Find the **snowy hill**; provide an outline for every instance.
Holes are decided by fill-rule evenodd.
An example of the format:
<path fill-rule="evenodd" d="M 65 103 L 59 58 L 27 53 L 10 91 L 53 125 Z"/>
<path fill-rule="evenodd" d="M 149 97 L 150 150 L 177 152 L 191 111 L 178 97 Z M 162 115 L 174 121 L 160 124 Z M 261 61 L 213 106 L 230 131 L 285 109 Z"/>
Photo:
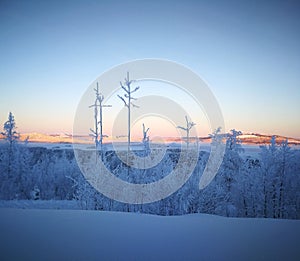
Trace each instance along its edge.
<path fill-rule="evenodd" d="M 217 216 L 200 214 L 181 216 L 166 217 L 127 213 L 89 211 L 69 210 L 39 210 L 17 209 L 0 209 L 1 220 L 0 225 L 0 260 L 300 260 L 300 221 L 290 220 L 226 218 Z"/>
<path fill-rule="evenodd" d="M 28 138 L 30 143 L 40 143 L 44 144 L 46 143 L 50 144 L 53 143 L 57 145 L 62 144 L 70 144 L 74 143 L 79 144 L 88 144 L 93 145 L 93 139 L 88 135 L 74 135 L 65 133 L 51 134 L 39 133 L 33 132 L 35 133 L 20 133 L 20 140 L 23 141 Z M 273 135 L 269 134 L 251 133 L 243 133 L 245 134 L 239 135 L 239 139 L 245 144 L 259 145 L 266 144 L 270 144 L 270 141 Z M 300 145 L 300 139 L 298 138 L 282 136 L 283 135 L 275 135 L 278 143 L 279 144 L 288 139 L 290 145 Z M 183 140 L 179 137 L 163 137 L 164 142 L 169 143 L 179 143 Z M 210 143 L 212 139 L 208 136 L 203 137 L 199 137 L 201 143 Z M 109 137 L 105 139 L 105 143 L 109 144 L 113 141 L 116 142 L 120 140 L 120 139 Z M 132 137 L 132 140 L 139 142 L 141 141 L 141 137 Z M 0 132 L 0 142 L 5 138 Z"/>

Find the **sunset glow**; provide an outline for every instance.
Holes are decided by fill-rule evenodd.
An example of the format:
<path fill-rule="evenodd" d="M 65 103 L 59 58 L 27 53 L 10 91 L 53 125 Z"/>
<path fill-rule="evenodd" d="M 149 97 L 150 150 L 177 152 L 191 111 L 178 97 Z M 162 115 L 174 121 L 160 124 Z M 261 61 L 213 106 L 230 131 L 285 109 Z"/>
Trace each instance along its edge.
<path fill-rule="evenodd" d="M 0 4 L 1 59 L 0 72 L 0 125 L 5 122 L 10 111 L 15 115 L 18 129 L 21 133 L 33 133 L 72 134 L 74 117 L 79 102 L 87 87 L 102 73 L 117 65 L 131 60 L 155 57 L 174 61 L 190 68 L 207 82 L 219 103 L 224 117 L 226 132 L 233 128 L 249 133 L 275 134 L 290 137 L 300 138 L 299 103 L 300 96 L 299 85 L 300 80 L 299 17 L 299 4 L 295 2 L 269 2 L 237 4 L 233 1 L 213 3 L 197 1 L 177 2 L 170 1 L 145 3 L 139 1 L 121 2 L 115 5 L 108 2 L 95 2 L 88 4 L 81 2 L 62 3 L 46 1 L 37 3 L 29 1 L 24 2 L 6 1 Z M 190 114 L 193 121 L 197 123 L 196 128 L 199 136 L 207 136 L 212 131 L 204 113 L 182 94 L 167 84 L 142 82 L 137 97 L 157 93 L 169 97 L 182 105 Z M 162 123 L 161 119 L 153 119 L 147 123 L 151 129 L 151 136 L 176 136 L 176 129 L 168 123 Z M 111 136 L 114 115 L 122 108 L 123 104 L 113 96 L 108 98 L 107 103 L 113 103 L 113 109 L 104 111 L 104 131 Z M 141 121 L 134 126 L 133 136 L 139 137 Z M 88 133 L 92 123 L 87 123 L 85 131 Z M 121 86 L 111 86 L 113 91 Z"/>

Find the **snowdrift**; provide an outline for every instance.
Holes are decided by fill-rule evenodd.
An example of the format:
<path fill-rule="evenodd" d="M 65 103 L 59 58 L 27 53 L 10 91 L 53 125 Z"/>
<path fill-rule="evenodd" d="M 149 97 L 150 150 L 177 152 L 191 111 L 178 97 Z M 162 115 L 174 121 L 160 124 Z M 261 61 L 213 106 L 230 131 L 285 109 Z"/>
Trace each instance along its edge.
<path fill-rule="evenodd" d="M 0 260 L 300 260 L 300 220 L 253 219 L 230 218 L 201 214 L 167 217 L 128 213 L 70 210 L 0 209 L 1 220 L 0 225 Z"/>

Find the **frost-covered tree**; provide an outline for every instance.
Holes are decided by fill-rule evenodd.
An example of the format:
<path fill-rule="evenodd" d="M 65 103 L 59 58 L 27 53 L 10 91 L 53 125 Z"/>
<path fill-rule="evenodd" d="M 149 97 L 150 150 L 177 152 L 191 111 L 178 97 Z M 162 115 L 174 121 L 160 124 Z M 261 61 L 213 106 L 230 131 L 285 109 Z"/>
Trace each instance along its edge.
<path fill-rule="evenodd" d="M 99 86 L 97 81 L 97 87 L 94 89 L 95 93 L 95 100 L 93 105 L 89 106 L 90 108 L 94 107 L 94 129 L 89 129 L 92 133 L 91 135 L 94 139 L 96 149 L 100 149 L 102 152 L 103 138 L 108 136 L 103 134 L 103 108 L 106 107 L 113 107 L 110 105 L 103 105 L 104 97 L 99 91 Z"/>
<path fill-rule="evenodd" d="M 7 121 L 4 123 L 3 130 L 5 130 L 1 133 L 4 137 L 6 141 L 6 145 L 5 143 L 3 153 L 1 156 L 1 164 L 0 162 L 1 170 L 1 176 L 2 174 L 0 188 L 5 192 L 3 196 L 7 199 L 12 199 L 16 197 L 17 191 L 17 183 L 18 179 L 17 175 L 18 170 L 17 157 L 18 153 L 17 148 L 17 142 L 20 136 L 16 129 L 16 125 L 14 117 L 10 111 Z"/>
<path fill-rule="evenodd" d="M 187 148 L 189 148 L 190 136 L 190 130 L 193 129 L 191 128 L 197 124 L 191 121 L 189 121 L 187 116 L 185 116 L 186 124 L 186 126 L 185 127 L 179 126 L 176 127 L 183 130 L 186 132 L 185 142 L 186 140 Z"/>
<path fill-rule="evenodd" d="M 150 129 L 145 127 L 144 122 L 143 124 L 143 137 L 142 141 L 144 148 L 144 156 L 147 156 L 149 154 L 150 148 L 149 141 L 150 143 L 148 132 Z"/>
<path fill-rule="evenodd" d="M 283 141 L 279 149 L 279 154 L 280 158 L 279 159 L 280 161 L 278 177 L 277 176 L 278 182 L 277 195 L 278 201 L 277 205 L 278 209 L 276 214 L 277 218 L 282 218 L 284 214 L 284 210 L 285 192 L 286 180 L 285 182 L 288 173 L 289 165 L 289 158 L 291 157 L 291 153 L 290 148 L 288 144 L 288 140 L 286 139 L 287 140 Z"/>
<path fill-rule="evenodd" d="M 4 130 L 1 134 L 4 136 L 5 140 L 9 143 L 10 147 L 19 140 L 20 136 L 20 135 L 16 130 L 17 127 L 16 126 L 15 120 L 13 115 L 10 111 L 9 113 L 8 120 L 4 123 L 3 130 Z"/>
<path fill-rule="evenodd" d="M 1 134 L 4 135 L 6 142 L 1 146 L 0 151 L 0 176 L 1 174 L 0 183 L 0 197 L 4 199 L 30 199 L 30 192 L 28 186 L 29 186 L 31 177 L 30 172 L 30 158 L 31 156 L 28 147 L 27 148 L 28 138 L 23 145 L 19 140 L 20 136 L 16 129 L 16 125 L 14 117 L 10 112 L 8 119 L 4 124 L 4 132 Z"/>
<path fill-rule="evenodd" d="M 259 160 L 250 156 L 248 156 L 242 163 L 240 170 L 240 174 L 238 177 L 238 181 L 241 192 L 242 205 L 240 211 L 240 216 L 247 217 L 262 217 L 263 215 L 262 207 L 263 197 L 263 177 L 261 174 L 261 164 Z"/>
<path fill-rule="evenodd" d="M 223 140 L 224 136 L 224 134 L 221 134 L 221 127 L 219 127 L 215 130 L 214 130 L 212 134 L 209 134 L 209 136 L 211 139 L 211 145 L 216 145 L 220 144 Z"/>
<path fill-rule="evenodd" d="M 239 185 L 237 181 L 238 177 L 240 173 L 240 169 L 242 165 L 242 160 L 239 154 L 243 151 L 241 144 L 241 140 L 237 137 L 243 133 L 234 129 L 226 135 L 226 146 L 225 153 L 221 167 L 219 173 L 216 178 L 218 179 L 220 188 L 218 192 L 218 197 L 220 200 L 216 210 L 218 214 L 229 216 L 237 216 L 241 204 L 240 189 Z"/>
<path fill-rule="evenodd" d="M 263 217 L 282 218 L 296 218 L 298 213 L 300 213 L 299 209 L 300 195 L 299 191 L 300 171 L 300 165 L 299 163 L 300 159 L 299 150 L 291 150 L 286 139 L 281 144 L 277 144 L 275 135 L 271 140 L 271 144 L 268 146 L 261 146 L 261 165 L 262 163 L 261 173 L 263 177 L 263 193 L 264 197 L 263 206 Z"/>
<path fill-rule="evenodd" d="M 300 150 L 294 148 L 289 150 L 288 155 L 286 159 L 284 171 L 285 179 L 284 177 L 282 204 L 283 209 L 282 218 L 293 218 L 300 219 L 300 189 L 299 191 L 300 185 Z"/>
<path fill-rule="evenodd" d="M 127 72 L 127 76 L 125 79 L 124 83 L 120 82 L 121 89 L 122 88 L 125 92 L 124 97 L 123 97 L 119 95 L 118 96 L 123 102 L 128 111 L 128 132 L 127 136 L 128 142 L 128 152 L 129 154 L 131 139 L 131 107 L 139 107 L 133 103 L 133 100 L 138 100 L 131 95 L 136 92 L 140 87 L 138 86 L 133 89 L 132 86 L 133 88 L 132 84 L 134 83 L 134 80 L 129 80 L 129 72 Z"/>
<path fill-rule="evenodd" d="M 13 166 L 12 160 L 13 162 L 13 154 L 15 150 L 15 145 L 18 140 L 19 140 L 20 136 L 18 132 L 16 130 L 17 127 L 16 126 L 15 120 L 13 115 L 10 111 L 9 113 L 8 120 L 4 123 L 3 130 L 5 130 L 1 133 L 4 137 L 8 144 L 7 159 L 7 173 L 9 177 L 12 170 Z"/>
<path fill-rule="evenodd" d="M 31 199 L 35 200 L 39 200 L 40 198 L 40 191 L 37 185 L 35 185 L 33 190 L 31 192 Z"/>
<path fill-rule="evenodd" d="M 101 197 L 95 188 L 91 186 L 91 184 L 84 178 L 82 174 L 80 174 L 77 179 L 74 179 L 70 177 L 69 178 L 73 181 L 73 185 L 71 185 L 75 188 L 74 197 L 77 201 L 78 200 L 80 207 L 85 210 L 97 210 L 102 208 L 98 206 L 100 205 L 101 201 L 102 203 Z M 110 210 L 112 209 L 108 209 L 106 210 Z"/>
<path fill-rule="evenodd" d="M 277 181 L 277 175 L 279 170 L 278 153 L 278 148 L 276 144 L 276 137 L 272 135 L 271 141 L 269 146 L 261 146 L 261 150 L 260 154 L 261 158 L 262 166 L 261 170 L 263 178 L 263 192 L 264 198 L 263 209 L 263 213 L 264 217 L 276 217 L 275 211 L 276 207 L 276 199 Z"/>
<path fill-rule="evenodd" d="M 31 164 L 31 154 L 27 145 L 28 140 L 25 144 L 19 144 L 16 148 L 16 160 L 15 160 L 17 168 L 15 169 L 17 170 L 15 174 L 16 185 L 18 188 L 17 197 L 15 198 L 22 199 L 29 199 L 30 195 L 29 188 L 32 180 L 31 169 L 30 162 Z"/>

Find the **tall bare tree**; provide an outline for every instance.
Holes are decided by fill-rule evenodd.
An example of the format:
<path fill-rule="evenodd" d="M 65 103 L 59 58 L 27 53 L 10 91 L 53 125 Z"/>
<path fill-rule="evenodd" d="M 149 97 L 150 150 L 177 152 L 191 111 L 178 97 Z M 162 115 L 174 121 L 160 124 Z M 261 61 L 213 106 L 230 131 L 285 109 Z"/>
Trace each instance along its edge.
<path fill-rule="evenodd" d="M 95 126 L 93 127 L 96 129 L 90 129 L 91 133 L 92 132 L 91 136 L 93 136 L 95 141 L 96 149 L 100 149 L 102 152 L 103 138 L 108 136 L 103 134 L 103 108 L 106 107 L 112 107 L 112 105 L 104 105 L 103 102 L 104 101 L 104 97 L 99 91 L 99 86 L 97 81 L 97 87 L 94 89 L 96 98 L 94 104 L 88 107 L 94 107 L 94 122 Z"/>
<path fill-rule="evenodd" d="M 145 155 L 148 155 L 149 151 L 149 137 L 148 132 L 150 129 L 145 127 L 144 122 L 143 124 L 143 140 L 142 140 L 144 148 Z"/>
<path fill-rule="evenodd" d="M 185 131 L 186 131 L 186 138 L 187 148 L 189 147 L 190 131 L 192 128 L 192 127 L 196 125 L 196 123 L 189 121 L 187 116 L 185 116 L 186 122 L 186 127 L 178 126 L 176 127 Z"/>
<path fill-rule="evenodd" d="M 128 154 L 130 150 L 131 136 L 131 107 L 137 107 L 137 108 L 139 107 L 132 102 L 133 100 L 137 100 L 136 98 L 132 97 L 132 94 L 137 91 L 140 87 L 139 86 L 132 89 L 132 82 L 133 84 L 134 80 L 129 80 L 129 72 L 127 72 L 127 76 L 125 79 L 124 83 L 120 82 L 121 89 L 122 88 L 125 92 L 124 97 L 123 97 L 119 95 L 118 96 L 124 103 L 128 110 L 128 136 L 127 134 L 128 142 Z"/>

